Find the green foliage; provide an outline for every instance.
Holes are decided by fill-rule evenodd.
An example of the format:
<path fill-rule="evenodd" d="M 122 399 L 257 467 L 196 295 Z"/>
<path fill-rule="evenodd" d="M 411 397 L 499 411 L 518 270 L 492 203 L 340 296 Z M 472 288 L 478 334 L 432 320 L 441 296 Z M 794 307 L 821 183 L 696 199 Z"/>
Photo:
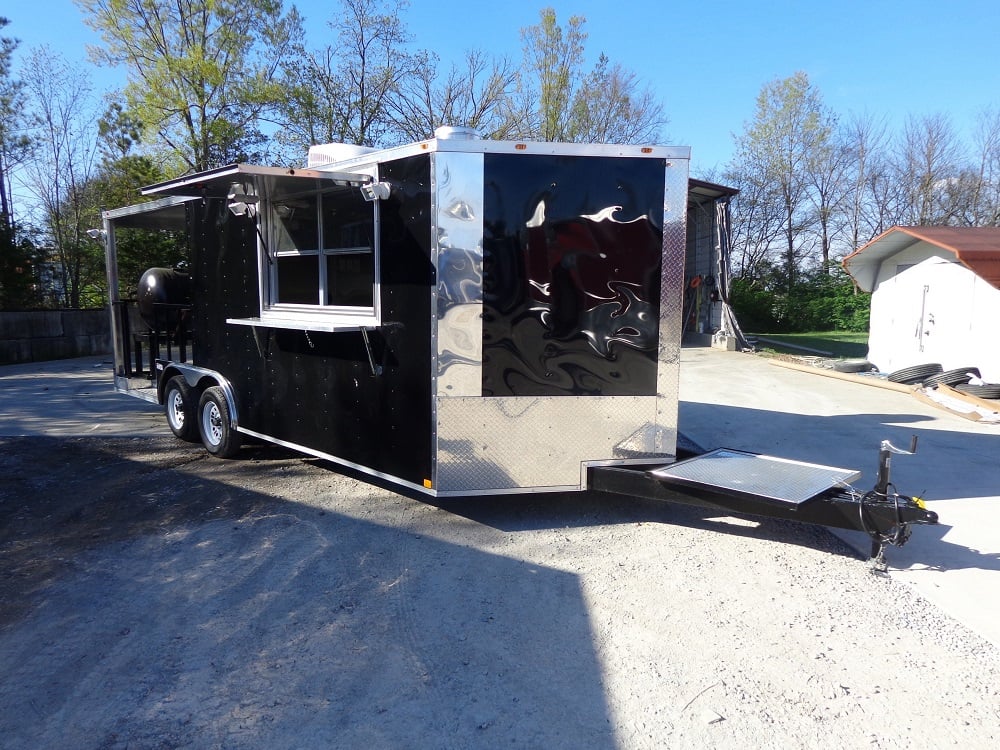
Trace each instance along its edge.
<path fill-rule="evenodd" d="M 806 275 L 801 282 L 795 285 L 786 305 L 786 313 L 790 331 L 809 331 L 838 330 L 863 332 L 869 329 L 870 295 L 857 290 L 845 272 L 837 265 L 828 271 L 821 271 Z"/>
<path fill-rule="evenodd" d="M 828 148 L 836 118 L 823 104 L 819 91 L 812 85 L 806 73 L 800 71 L 787 78 L 774 80 L 764 86 L 758 96 L 755 114 L 744 135 L 737 140 L 738 158 L 728 179 L 741 189 L 742 197 L 735 202 L 735 246 L 744 259 L 739 266 L 745 270 L 767 256 L 780 263 L 789 296 L 793 293 L 804 260 L 811 250 L 810 234 L 804 230 L 814 222 L 815 216 L 828 208 L 823 201 L 817 202 L 817 191 L 814 185 L 817 155 Z"/>
<path fill-rule="evenodd" d="M 40 303 L 37 292 L 36 278 L 39 255 L 33 243 L 20 235 L 17 225 L 9 221 L 5 215 L 0 215 L 0 310 L 20 310 L 38 307 Z"/>
<path fill-rule="evenodd" d="M 172 232 L 134 229 L 117 229 L 116 234 L 116 248 L 118 259 L 119 285 L 119 296 L 124 299 L 135 298 L 139 280 L 145 271 L 154 267 L 172 267 L 182 262 L 189 262 L 189 248 L 184 235 Z"/>
<path fill-rule="evenodd" d="M 139 277 L 150 267 L 171 267 L 183 261 L 190 261 L 189 248 L 184 237 L 172 232 L 119 228 L 116 232 L 116 252 L 118 261 L 119 293 L 122 298 L 134 298 Z M 126 155 L 102 164 L 99 176 L 89 186 L 94 227 L 100 225 L 98 207 L 114 207 L 134 204 L 146 200 L 140 193 L 141 188 L 167 179 L 162 170 L 147 156 Z M 99 255 L 103 264 L 103 253 Z"/>
<path fill-rule="evenodd" d="M 771 285 L 739 278 L 733 280 L 730 298 L 742 327 L 747 331 L 768 332 L 842 331 L 866 332 L 869 327 L 870 295 L 857 290 L 848 275 L 836 264 L 827 269 L 804 274 L 788 289 L 782 278 L 776 277 Z"/>
<path fill-rule="evenodd" d="M 294 7 L 285 15 L 282 3 L 275 0 L 245 0 L 239 3 L 214 0 L 187 0 L 177 3 L 160 0 L 77 0 L 88 16 L 88 23 L 101 34 L 105 44 L 95 52 L 105 64 L 128 66 L 130 74 L 125 94 L 130 113 L 195 171 L 207 169 L 236 154 L 249 153 L 259 139 L 261 115 L 282 94 L 276 78 L 279 67 L 293 40 L 301 36 L 300 19 Z"/>
<path fill-rule="evenodd" d="M 832 356 L 842 358 L 863 358 L 867 356 L 868 348 L 868 332 L 821 331 L 794 333 L 776 333 L 768 331 L 759 334 L 768 340 L 758 342 L 758 347 L 764 350 L 786 351 L 797 354 L 802 354 L 802 348 L 823 352 L 829 352 Z M 782 344 L 788 344 L 788 347 L 783 347 Z"/>
<path fill-rule="evenodd" d="M 580 70 L 584 55 L 584 46 L 587 36 L 583 29 L 585 19 L 581 16 L 571 16 L 565 29 L 558 24 L 555 9 L 548 7 L 540 12 L 539 24 L 522 29 L 526 70 L 537 76 L 539 136 L 542 140 L 551 141 L 566 140 L 570 137 L 572 128 L 570 120 L 573 97 L 581 76 Z"/>
<path fill-rule="evenodd" d="M 732 279 L 730 293 L 730 301 L 742 328 L 748 331 L 770 331 L 781 330 L 778 318 L 780 314 L 779 308 L 778 295 L 752 282 L 742 278 Z"/>

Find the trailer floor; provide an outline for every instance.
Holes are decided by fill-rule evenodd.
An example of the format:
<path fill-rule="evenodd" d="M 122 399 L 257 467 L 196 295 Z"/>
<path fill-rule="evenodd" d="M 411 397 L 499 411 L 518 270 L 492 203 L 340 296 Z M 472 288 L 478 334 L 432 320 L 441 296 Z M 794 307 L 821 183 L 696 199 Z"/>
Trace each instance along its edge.
<path fill-rule="evenodd" d="M 153 405 L 115 395 L 104 405 L 101 369 L 75 362 L 0 368 L 0 434 L 0 465 L 0 747 L 149 748 L 419 747 L 494 748 L 828 747 L 993 748 L 1000 742 L 1000 650 L 893 574 L 875 577 L 852 548 L 823 529 L 777 521 L 736 519 L 700 509 L 584 494 L 489 498 L 435 505 L 377 488 L 272 447 L 248 447 L 236 461 L 210 460 L 201 448 L 174 440 Z M 685 350 L 682 416 L 696 440 L 711 444 L 709 429 L 739 435 L 739 410 L 697 400 L 686 377 L 697 374 L 705 388 L 716 361 L 751 380 L 766 376 L 751 357 L 719 358 Z M 768 412 L 758 393 L 752 407 L 776 425 L 774 440 L 789 448 L 823 442 L 776 412 Z M 874 416 L 873 428 L 899 419 L 891 408 L 854 414 Z M 917 528 L 911 549 L 941 544 Z M 873 464 L 879 436 L 861 453 Z M 897 483 L 907 488 L 902 459 Z"/>

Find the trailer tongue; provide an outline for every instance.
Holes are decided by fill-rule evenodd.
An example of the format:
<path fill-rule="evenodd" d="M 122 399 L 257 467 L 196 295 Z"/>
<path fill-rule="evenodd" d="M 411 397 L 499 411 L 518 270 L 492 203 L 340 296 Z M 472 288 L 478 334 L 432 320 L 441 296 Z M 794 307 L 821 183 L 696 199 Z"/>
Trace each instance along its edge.
<path fill-rule="evenodd" d="M 871 557 L 874 570 L 886 571 L 885 550 L 888 545 L 903 546 L 909 538 L 912 524 L 937 524 L 937 514 L 926 509 L 922 499 L 897 493 L 890 480 L 890 458 L 892 453 L 912 455 L 917 445 L 915 436 L 909 451 L 898 449 L 888 441 L 882 441 L 879 456 L 879 470 L 874 489 L 861 493 L 850 485 L 861 476 L 860 472 L 729 449 L 718 449 L 670 464 L 659 466 L 594 466 L 589 471 L 589 486 L 596 491 L 728 510 L 742 514 L 771 517 L 865 532 L 872 538 Z"/>

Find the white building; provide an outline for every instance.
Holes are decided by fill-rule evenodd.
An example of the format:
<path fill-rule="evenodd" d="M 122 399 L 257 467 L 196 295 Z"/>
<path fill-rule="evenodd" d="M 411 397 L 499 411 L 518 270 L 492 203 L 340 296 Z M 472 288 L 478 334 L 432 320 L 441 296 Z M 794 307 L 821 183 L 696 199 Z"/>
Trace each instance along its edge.
<path fill-rule="evenodd" d="M 996 327 L 1000 319 L 1000 227 L 975 228 L 957 227 L 897 227 L 887 231 L 844 259 L 843 266 L 863 290 L 872 292 L 868 359 L 884 373 L 916 365 L 940 363 L 945 370 L 978 366 L 984 381 L 1000 383 L 1000 336 Z"/>

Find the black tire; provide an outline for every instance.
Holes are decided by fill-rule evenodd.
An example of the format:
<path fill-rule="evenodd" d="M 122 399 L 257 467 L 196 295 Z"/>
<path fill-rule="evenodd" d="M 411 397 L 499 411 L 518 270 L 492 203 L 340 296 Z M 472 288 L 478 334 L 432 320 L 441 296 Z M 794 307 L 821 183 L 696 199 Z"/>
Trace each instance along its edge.
<path fill-rule="evenodd" d="M 179 375 L 171 378 L 165 385 L 163 399 L 165 415 L 169 426 L 173 434 L 179 439 L 190 442 L 196 442 L 199 438 L 199 434 L 197 422 L 197 395 L 187 383 L 184 377 Z"/>
<path fill-rule="evenodd" d="M 231 427 L 232 416 L 222 388 L 213 385 L 203 392 L 199 401 L 197 423 L 203 445 L 210 454 L 222 458 L 231 458 L 237 454 L 241 445 L 241 435 Z"/>
<path fill-rule="evenodd" d="M 968 383 L 970 379 L 970 374 L 979 377 L 981 372 L 975 367 L 968 367 L 964 368 L 957 368 L 948 370 L 936 375 L 931 376 L 923 381 L 924 385 L 929 387 L 937 385 L 942 385 L 954 386 L 960 384 Z"/>
<path fill-rule="evenodd" d="M 939 374 L 943 372 L 943 367 L 938 363 L 919 365 L 900 369 L 888 375 L 888 381 L 906 384 L 911 384 L 923 382 L 928 377 Z"/>
<path fill-rule="evenodd" d="M 865 359 L 842 359 L 834 362 L 831 368 L 835 371 L 843 373 L 855 373 L 868 372 L 874 369 L 872 363 Z"/>
<path fill-rule="evenodd" d="M 1000 384 L 989 384 L 975 385 L 967 384 L 959 384 L 955 386 L 956 390 L 971 396 L 975 396 L 984 399 L 1000 399 Z"/>

